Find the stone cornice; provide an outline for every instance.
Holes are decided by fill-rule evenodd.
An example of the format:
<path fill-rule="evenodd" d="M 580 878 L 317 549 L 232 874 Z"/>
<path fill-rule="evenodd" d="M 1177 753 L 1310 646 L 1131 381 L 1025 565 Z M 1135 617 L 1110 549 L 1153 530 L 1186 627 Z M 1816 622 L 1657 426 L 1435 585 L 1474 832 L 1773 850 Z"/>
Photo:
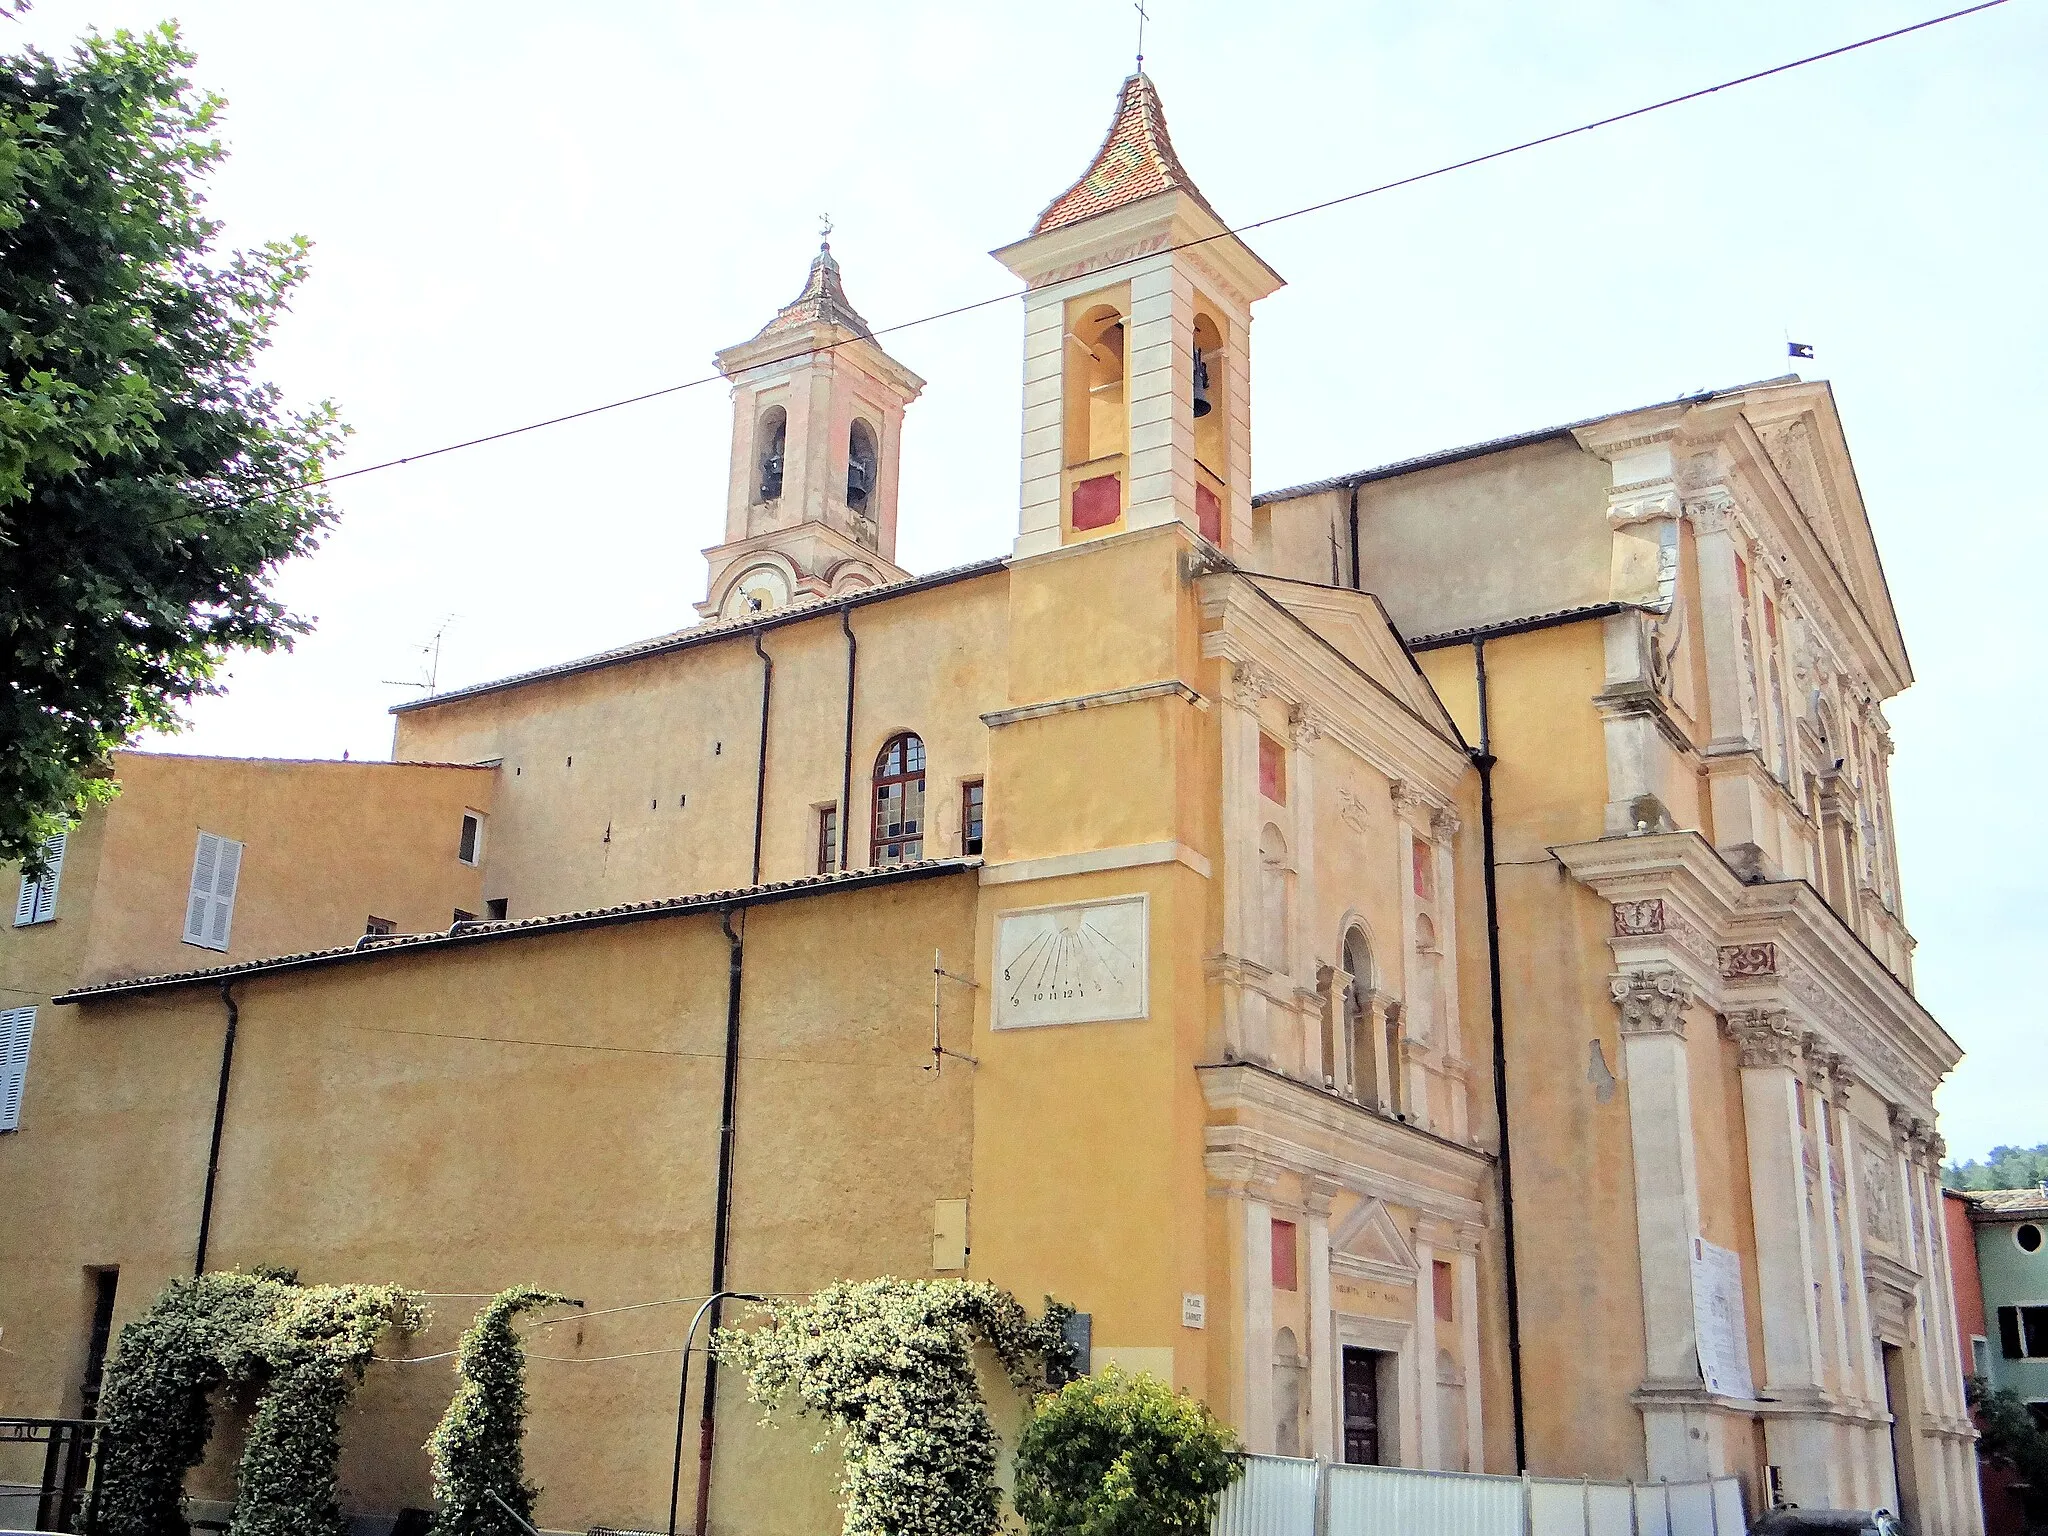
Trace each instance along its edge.
<path fill-rule="evenodd" d="M 1228 663 L 1234 670 L 1233 698 L 1242 704 L 1267 696 L 1281 699 L 1314 722 L 1319 735 L 1337 743 L 1391 779 L 1410 781 L 1434 793 L 1436 805 L 1450 806 L 1471 767 L 1463 746 L 1415 711 L 1242 575 L 1231 570 L 1197 577 L 1206 629 L 1202 639 L 1202 655 Z"/>
<path fill-rule="evenodd" d="M 1697 831 L 1566 844 L 1549 850 L 1573 875 L 1614 905 L 1614 934 L 1609 940 L 1621 969 L 1673 966 L 1685 972 L 1709 1007 L 1782 1007 L 1844 1057 L 1853 1076 L 1890 1101 L 1928 1108 L 1934 1086 L 1960 1059 L 1960 1047 L 1803 880 L 1744 884 Z"/>
<path fill-rule="evenodd" d="M 1212 1119 L 1204 1134 L 1212 1185 L 1224 1166 L 1284 1167 L 1299 1174 L 1333 1180 L 1354 1193 L 1375 1197 L 1462 1224 L 1484 1224 L 1492 1158 L 1486 1153 L 1387 1118 L 1339 1096 L 1244 1062 L 1197 1066 L 1196 1073 Z"/>

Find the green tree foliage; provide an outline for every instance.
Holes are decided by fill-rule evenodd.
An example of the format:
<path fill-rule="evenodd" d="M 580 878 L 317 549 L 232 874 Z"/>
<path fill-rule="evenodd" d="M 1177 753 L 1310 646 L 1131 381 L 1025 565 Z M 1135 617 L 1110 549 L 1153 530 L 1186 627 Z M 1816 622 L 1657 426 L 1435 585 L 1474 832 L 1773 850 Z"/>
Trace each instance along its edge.
<path fill-rule="evenodd" d="M 957 1280 L 909 1281 L 887 1278 L 833 1285 L 805 1303 L 770 1303 L 768 1325 L 752 1331 L 719 1330 L 712 1345 L 720 1361 L 748 1372 L 753 1400 L 772 1408 L 793 1398 L 800 1412 L 822 1418 L 844 1437 L 844 1536 L 992 1536 L 1000 1519 L 1000 1492 L 994 1480 L 999 1443 L 976 1379 L 972 1348 L 986 1345 L 1020 1391 L 1042 1389 L 1048 1372 L 1067 1369 L 1073 1356 L 1061 1330 L 1072 1309 L 1050 1301 L 1042 1318 L 1034 1321 L 1011 1294 L 988 1283 Z"/>
<path fill-rule="evenodd" d="M 1943 1170 L 1943 1182 L 1947 1187 L 1959 1190 L 2017 1189 L 2037 1186 L 2048 1180 L 2048 1142 L 2031 1148 L 2008 1146 L 1994 1147 L 1985 1161 L 1952 1162 Z"/>
<path fill-rule="evenodd" d="M 312 549 L 333 513 L 319 478 L 345 432 L 330 404 L 292 412 L 253 369 L 306 266 L 307 243 L 297 239 L 216 257 L 218 222 L 205 216 L 200 186 L 226 153 L 213 135 L 220 99 L 196 91 L 186 73 L 193 60 L 171 26 L 140 35 L 90 36 L 65 60 L 31 49 L 0 57 L 0 856 L 40 869 L 42 842 L 115 788 L 104 772 L 109 752 L 144 728 L 174 728 L 179 705 L 217 689 L 217 671 L 231 651 L 285 647 L 308 626 L 268 595 L 279 562 Z"/>
<path fill-rule="evenodd" d="M 1102 1374 L 1075 1380 L 1036 1407 L 1020 1441 L 1016 1462 L 1016 1506 L 1033 1536 L 1205 1536 L 1222 1493 L 1243 1474 L 1244 1462 L 1236 1437 L 1198 1400 L 1148 1376 L 1131 1376 L 1112 1366 Z"/>
<path fill-rule="evenodd" d="M 2034 1417 L 2025 1399 L 2010 1388 L 1995 1387 L 1980 1378 L 1970 1378 L 1967 1382 L 1969 1404 L 1974 1410 L 1980 1433 L 1977 1450 L 1980 1457 L 2009 1466 L 2037 1493 L 2048 1497 L 2048 1436 Z"/>
<path fill-rule="evenodd" d="M 461 1382 L 445 1414 L 427 1443 L 439 1509 L 433 1536 L 522 1536 L 519 1527 L 490 1496 L 494 1492 L 529 1522 L 541 1489 L 525 1480 L 522 1444 L 527 1404 L 523 1349 L 512 1323 L 520 1313 L 538 1308 L 581 1303 L 530 1287 L 515 1287 L 499 1293 L 484 1307 L 459 1342 L 456 1367 Z"/>
<path fill-rule="evenodd" d="M 253 1383 L 262 1388 L 239 1466 L 237 1502 L 229 1536 L 345 1536 L 347 1525 L 336 1504 L 340 1413 L 372 1356 L 375 1340 L 390 1329 L 410 1334 L 424 1325 L 425 1315 L 411 1294 L 390 1286 L 298 1286 L 289 1272 L 211 1274 L 170 1283 L 144 1315 L 124 1327 L 107 1372 L 100 1408 L 104 1422 L 94 1528 L 105 1536 L 187 1536 L 183 1489 L 184 1474 L 202 1459 L 212 1426 L 207 1394 L 218 1386 Z"/>

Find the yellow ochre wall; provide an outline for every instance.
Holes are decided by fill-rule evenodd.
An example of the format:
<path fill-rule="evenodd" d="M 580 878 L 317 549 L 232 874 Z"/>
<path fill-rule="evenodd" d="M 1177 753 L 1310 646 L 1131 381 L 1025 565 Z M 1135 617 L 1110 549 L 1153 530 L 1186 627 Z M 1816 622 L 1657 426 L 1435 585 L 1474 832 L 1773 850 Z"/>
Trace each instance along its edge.
<path fill-rule="evenodd" d="M 484 896 L 507 899 L 513 917 L 589 908 L 749 884 L 761 725 L 762 665 L 751 628 L 659 655 L 407 710 L 398 715 L 393 756 L 400 760 L 502 761 Z M 1003 704 L 1008 579 L 999 570 L 849 609 L 858 645 L 849 866 L 869 864 L 868 785 L 879 749 L 894 732 L 915 731 L 927 743 L 928 857 L 959 855 L 960 785 L 987 772 L 986 730 L 978 716 Z M 844 758 L 847 650 L 838 607 L 759 629 L 761 647 L 774 662 L 761 878 L 770 882 L 816 873 L 817 807 L 840 799 Z"/>
<path fill-rule="evenodd" d="M 680 1336 L 709 1277 L 729 952 L 716 913 L 380 954 L 317 971 L 246 977 L 235 987 L 241 1015 L 208 1267 L 295 1266 L 306 1282 L 396 1282 L 430 1293 L 481 1293 L 530 1282 L 583 1299 L 586 1313 L 530 1335 L 528 1470 L 546 1489 L 537 1518 L 550 1529 L 666 1528 Z M 949 873 L 866 890 L 822 893 L 746 911 L 740 1083 L 729 1284 L 763 1292 L 807 1292 L 840 1276 L 930 1275 L 933 1201 L 969 1197 L 973 1086 L 966 1071 L 928 1072 L 932 946 L 971 953 L 976 915 L 972 874 Z M 71 1328 L 8 1326 L 0 1393 L 12 1412 L 74 1412 L 88 1319 L 88 1266 L 119 1265 L 118 1325 L 191 1266 L 225 1017 L 216 990 L 203 986 L 64 1008 L 68 1058 L 40 1075 L 37 1126 L 0 1149 L 9 1218 L 0 1227 L 0 1323 L 70 1317 Z M 794 1536 L 836 1526 L 835 1459 L 810 1457 L 811 1428 L 764 1429 L 731 1373 L 722 1380 L 713 1525 Z M 344 1423 L 343 1505 L 386 1512 L 429 1503 L 424 1440 L 455 1385 L 450 1362 L 374 1365 Z M 435 1324 L 420 1338 L 385 1340 L 382 1354 L 418 1356 L 448 1351 L 483 1297 L 432 1295 Z M 683 1492 L 686 1519 L 694 1496 L 694 1427 Z"/>

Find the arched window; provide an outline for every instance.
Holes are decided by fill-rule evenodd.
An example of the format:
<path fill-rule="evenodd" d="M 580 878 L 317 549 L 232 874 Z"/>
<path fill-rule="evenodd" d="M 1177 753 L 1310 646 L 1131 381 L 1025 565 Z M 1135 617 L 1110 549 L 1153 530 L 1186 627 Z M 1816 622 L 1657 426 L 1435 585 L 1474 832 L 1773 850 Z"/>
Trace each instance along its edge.
<path fill-rule="evenodd" d="M 850 510 L 866 513 L 876 481 L 878 458 L 874 432 L 865 421 L 855 419 L 851 424 L 849 435 L 846 501 Z"/>
<path fill-rule="evenodd" d="M 1434 925 L 1426 914 L 1418 914 L 1416 921 L 1415 946 L 1415 968 L 1410 987 L 1410 1036 L 1420 1041 L 1434 1041 L 1440 1006 L 1441 967 L 1442 958 Z"/>
<path fill-rule="evenodd" d="M 1346 935 L 1343 948 L 1344 968 L 1352 977 L 1346 1008 L 1347 1043 L 1352 1073 L 1352 1087 L 1355 1098 L 1368 1105 L 1377 1104 L 1384 1096 L 1376 1067 L 1375 1026 L 1370 1001 L 1376 985 L 1369 945 L 1363 929 L 1353 928 Z"/>
<path fill-rule="evenodd" d="M 769 408 L 762 418 L 756 440 L 757 500 L 765 502 L 779 499 L 783 489 L 786 442 L 786 413 L 781 406 Z"/>
<path fill-rule="evenodd" d="M 878 866 L 913 862 L 922 859 L 925 812 L 925 747 L 918 735 L 905 732 L 888 740 L 875 763 L 873 800 L 874 808 L 871 864 Z"/>

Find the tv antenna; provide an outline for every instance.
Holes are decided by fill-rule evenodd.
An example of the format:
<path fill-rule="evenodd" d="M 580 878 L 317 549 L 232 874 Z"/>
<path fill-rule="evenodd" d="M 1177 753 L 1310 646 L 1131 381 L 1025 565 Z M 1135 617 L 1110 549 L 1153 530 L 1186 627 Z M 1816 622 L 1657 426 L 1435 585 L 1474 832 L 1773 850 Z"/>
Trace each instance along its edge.
<path fill-rule="evenodd" d="M 444 636 L 460 615 L 452 613 L 446 615 L 430 641 L 412 648 L 420 653 L 425 660 L 425 679 L 385 679 L 380 681 L 385 685 L 424 689 L 427 696 L 432 696 L 437 688 L 439 666 Z"/>

